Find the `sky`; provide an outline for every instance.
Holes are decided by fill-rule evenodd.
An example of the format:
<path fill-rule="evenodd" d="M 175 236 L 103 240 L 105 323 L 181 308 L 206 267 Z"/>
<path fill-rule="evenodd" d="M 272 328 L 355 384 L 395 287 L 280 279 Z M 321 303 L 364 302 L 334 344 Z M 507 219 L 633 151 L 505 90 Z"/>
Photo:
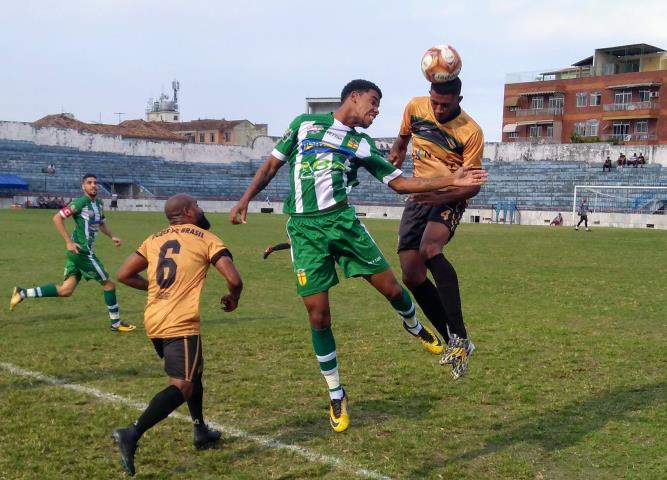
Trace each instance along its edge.
<path fill-rule="evenodd" d="M 486 141 L 498 141 L 501 135 L 503 88 L 507 73 L 537 71 L 568 66 L 593 54 L 594 49 L 642 42 L 667 49 L 667 2 L 650 0 L 529 0 L 453 0 L 316 1 L 224 0 L 22 0 L 4 2 L 0 11 L 0 120 L 32 122 L 48 114 L 70 112 L 81 121 L 111 123 L 121 120 L 144 118 L 148 99 L 170 91 L 173 78 L 180 82 L 179 103 L 182 121 L 203 118 L 247 119 L 254 123 L 268 123 L 268 135 L 281 135 L 293 118 L 305 111 L 305 97 L 338 97 L 343 86 L 351 79 L 364 78 L 377 83 L 383 92 L 380 114 L 367 132 L 374 137 L 394 137 L 398 131 L 405 104 L 414 96 L 428 95 L 429 85 L 420 72 L 421 55 L 432 45 L 452 44 L 462 56 L 463 108 L 483 127 Z"/>

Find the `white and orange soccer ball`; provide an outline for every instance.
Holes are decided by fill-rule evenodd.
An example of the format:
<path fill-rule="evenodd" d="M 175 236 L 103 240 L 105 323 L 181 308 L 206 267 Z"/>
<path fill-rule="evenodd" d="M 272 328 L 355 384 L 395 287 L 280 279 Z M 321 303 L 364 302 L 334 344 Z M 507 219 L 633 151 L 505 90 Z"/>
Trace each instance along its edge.
<path fill-rule="evenodd" d="M 424 54 L 421 61 L 421 70 L 427 80 L 432 83 L 441 83 L 453 80 L 459 75 L 462 65 L 462 61 L 460 56 L 454 48 L 448 45 L 437 45 L 428 49 Z"/>

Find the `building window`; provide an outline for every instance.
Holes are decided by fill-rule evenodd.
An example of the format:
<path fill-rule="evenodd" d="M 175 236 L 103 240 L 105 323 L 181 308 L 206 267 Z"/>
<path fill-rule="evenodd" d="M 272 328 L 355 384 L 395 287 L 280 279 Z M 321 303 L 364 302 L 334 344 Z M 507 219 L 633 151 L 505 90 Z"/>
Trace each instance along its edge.
<path fill-rule="evenodd" d="M 617 91 L 615 92 L 614 103 L 617 104 L 628 104 L 632 102 L 632 95 L 631 91 Z"/>
<path fill-rule="evenodd" d="M 178 121 L 179 118 L 178 115 L 174 115 L 173 118 L 174 121 Z"/>
<path fill-rule="evenodd" d="M 215 143 L 215 133 L 210 133 L 209 140 L 210 138 L 210 143 Z"/>
<path fill-rule="evenodd" d="M 640 121 L 636 121 L 635 126 L 635 132 L 638 133 L 648 133 L 648 121 L 646 120 L 642 120 Z"/>
<path fill-rule="evenodd" d="M 585 136 L 586 134 L 586 123 L 584 122 L 577 122 L 574 124 L 575 130 L 575 134 L 581 136 Z"/>
<path fill-rule="evenodd" d="M 534 109 L 539 109 L 544 108 L 544 98 L 541 96 L 533 96 L 531 100 L 531 108 Z"/>
<path fill-rule="evenodd" d="M 639 93 L 639 101 L 642 102 L 646 102 L 650 101 L 650 90 L 640 90 Z"/>
<path fill-rule="evenodd" d="M 228 143 L 231 141 L 231 134 L 229 132 L 225 132 L 224 135 L 225 142 Z"/>
<path fill-rule="evenodd" d="M 557 109 L 561 108 L 562 110 L 564 102 L 564 99 L 562 95 L 557 95 L 549 97 L 549 108 Z"/>
<path fill-rule="evenodd" d="M 590 94 L 590 106 L 597 106 L 601 105 L 601 93 L 599 92 L 594 92 Z"/>
<path fill-rule="evenodd" d="M 199 143 L 205 143 L 205 133 L 200 133 L 199 136 Z"/>
<path fill-rule="evenodd" d="M 541 137 L 541 126 L 537 125 L 534 125 L 530 127 L 530 137 L 533 138 Z"/>
<path fill-rule="evenodd" d="M 519 110 L 519 107 L 518 106 L 510 106 L 509 109 L 510 112 L 517 112 L 515 111 Z"/>
<path fill-rule="evenodd" d="M 585 133 L 586 136 L 597 136 L 599 131 L 599 121 L 597 120 L 590 120 L 586 122 Z"/>
<path fill-rule="evenodd" d="M 550 125 L 546 127 L 546 137 L 552 138 L 553 136 L 554 129 L 553 125 Z"/>
<path fill-rule="evenodd" d="M 630 126 L 629 122 L 614 122 L 613 125 L 613 135 L 616 137 L 624 137 L 629 134 L 629 126 Z"/>
<path fill-rule="evenodd" d="M 616 71 L 615 64 L 611 63 L 613 64 L 604 64 L 603 67 L 603 75 L 612 75 L 616 73 Z"/>
<path fill-rule="evenodd" d="M 516 132 L 509 132 L 508 134 L 508 138 L 510 139 L 514 139 L 518 138 L 518 132 L 514 131 Z"/>
<path fill-rule="evenodd" d="M 579 107 L 586 107 L 587 105 L 587 98 L 588 94 L 584 92 L 580 92 L 576 94 L 576 106 Z"/>

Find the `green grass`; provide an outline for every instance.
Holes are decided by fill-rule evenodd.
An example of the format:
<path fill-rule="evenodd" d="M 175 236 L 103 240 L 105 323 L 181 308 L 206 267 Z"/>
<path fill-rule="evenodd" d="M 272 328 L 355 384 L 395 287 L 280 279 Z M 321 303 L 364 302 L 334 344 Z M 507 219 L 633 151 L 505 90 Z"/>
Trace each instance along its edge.
<path fill-rule="evenodd" d="M 663 479 L 667 470 L 667 288 L 667 231 L 596 229 L 589 233 L 562 228 L 463 224 L 446 253 L 458 270 L 468 330 L 479 347 L 466 377 L 456 382 L 404 332 L 388 304 L 362 279 L 345 280 L 331 292 L 332 308 L 342 379 L 350 395 L 351 427 L 345 434 L 333 434 L 328 424 L 326 387 L 314 360 L 305 310 L 295 292 L 288 252 L 277 252 L 264 262 L 260 255 L 267 244 L 283 241 L 285 216 L 253 215 L 246 226 L 232 227 L 221 214 L 211 214 L 213 229 L 230 247 L 247 286 L 237 311 L 227 315 L 216 306 L 225 284 L 216 271 L 210 271 L 201 304 L 206 378 L 205 414 L 218 423 L 295 445 L 395 478 L 462 479 Z M 2 356 L 0 361 L 146 403 L 165 383 L 162 367 L 142 329 L 130 335 L 110 334 L 100 287 L 93 283 L 81 284 L 72 298 L 25 301 L 10 315 L 4 303 L 0 317 Z M 123 478 L 110 430 L 135 420 L 138 410 L 13 374 L 0 367 L 0 478 Z M 226 437 L 221 447 L 200 453 L 192 450 L 190 425 L 170 418 L 146 434 L 137 453 L 138 479 L 254 479 L 351 478 L 349 471 L 262 446 L 248 439 Z M 64 245 L 49 220 L 53 212 L 0 210 L 0 291 L 7 302 L 12 285 L 31 286 L 60 280 L 62 273 Z M 110 226 L 126 243 L 116 250 L 105 236 L 98 241 L 98 254 L 112 273 L 145 237 L 165 224 L 161 214 L 110 212 Z M 369 220 L 365 222 L 393 265 L 398 265 L 394 251 L 398 226 L 396 221 Z M 123 319 L 140 324 L 145 295 L 121 286 L 118 290 Z"/>

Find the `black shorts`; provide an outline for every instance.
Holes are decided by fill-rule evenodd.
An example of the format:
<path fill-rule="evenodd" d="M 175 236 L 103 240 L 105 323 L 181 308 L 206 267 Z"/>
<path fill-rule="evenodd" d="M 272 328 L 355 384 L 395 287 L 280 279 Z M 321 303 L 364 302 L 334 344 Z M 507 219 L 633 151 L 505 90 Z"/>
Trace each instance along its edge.
<path fill-rule="evenodd" d="M 399 238 L 397 252 L 405 250 L 419 250 L 422 237 L 428 222 L 437 222 L 443 224 L 449 229 L 450 233 L 449 239 L 452 238 L 467 206 L 467 202 L 465 200 L 455 203 L 450 203 L 438 205 L 424 205 L 413 201 L 407 200 L 402 216 L 399 229 Z"/>
<path fill-rule="evenodd" d="M 111 200 L 110 204 L 110 208 L 117 208 L 118 205 L 117 200 Z"/>
<path fill-rule="evenodd" d="M 165 371 L 169 377 L 188 381 L 192 381 L 203 373 L 203 360 L 201 340 L 199 335 L 161 339 L 159 338 L 151 339 L 155 349 L 159 357 L 164 359 L 164 367 Z"/>

